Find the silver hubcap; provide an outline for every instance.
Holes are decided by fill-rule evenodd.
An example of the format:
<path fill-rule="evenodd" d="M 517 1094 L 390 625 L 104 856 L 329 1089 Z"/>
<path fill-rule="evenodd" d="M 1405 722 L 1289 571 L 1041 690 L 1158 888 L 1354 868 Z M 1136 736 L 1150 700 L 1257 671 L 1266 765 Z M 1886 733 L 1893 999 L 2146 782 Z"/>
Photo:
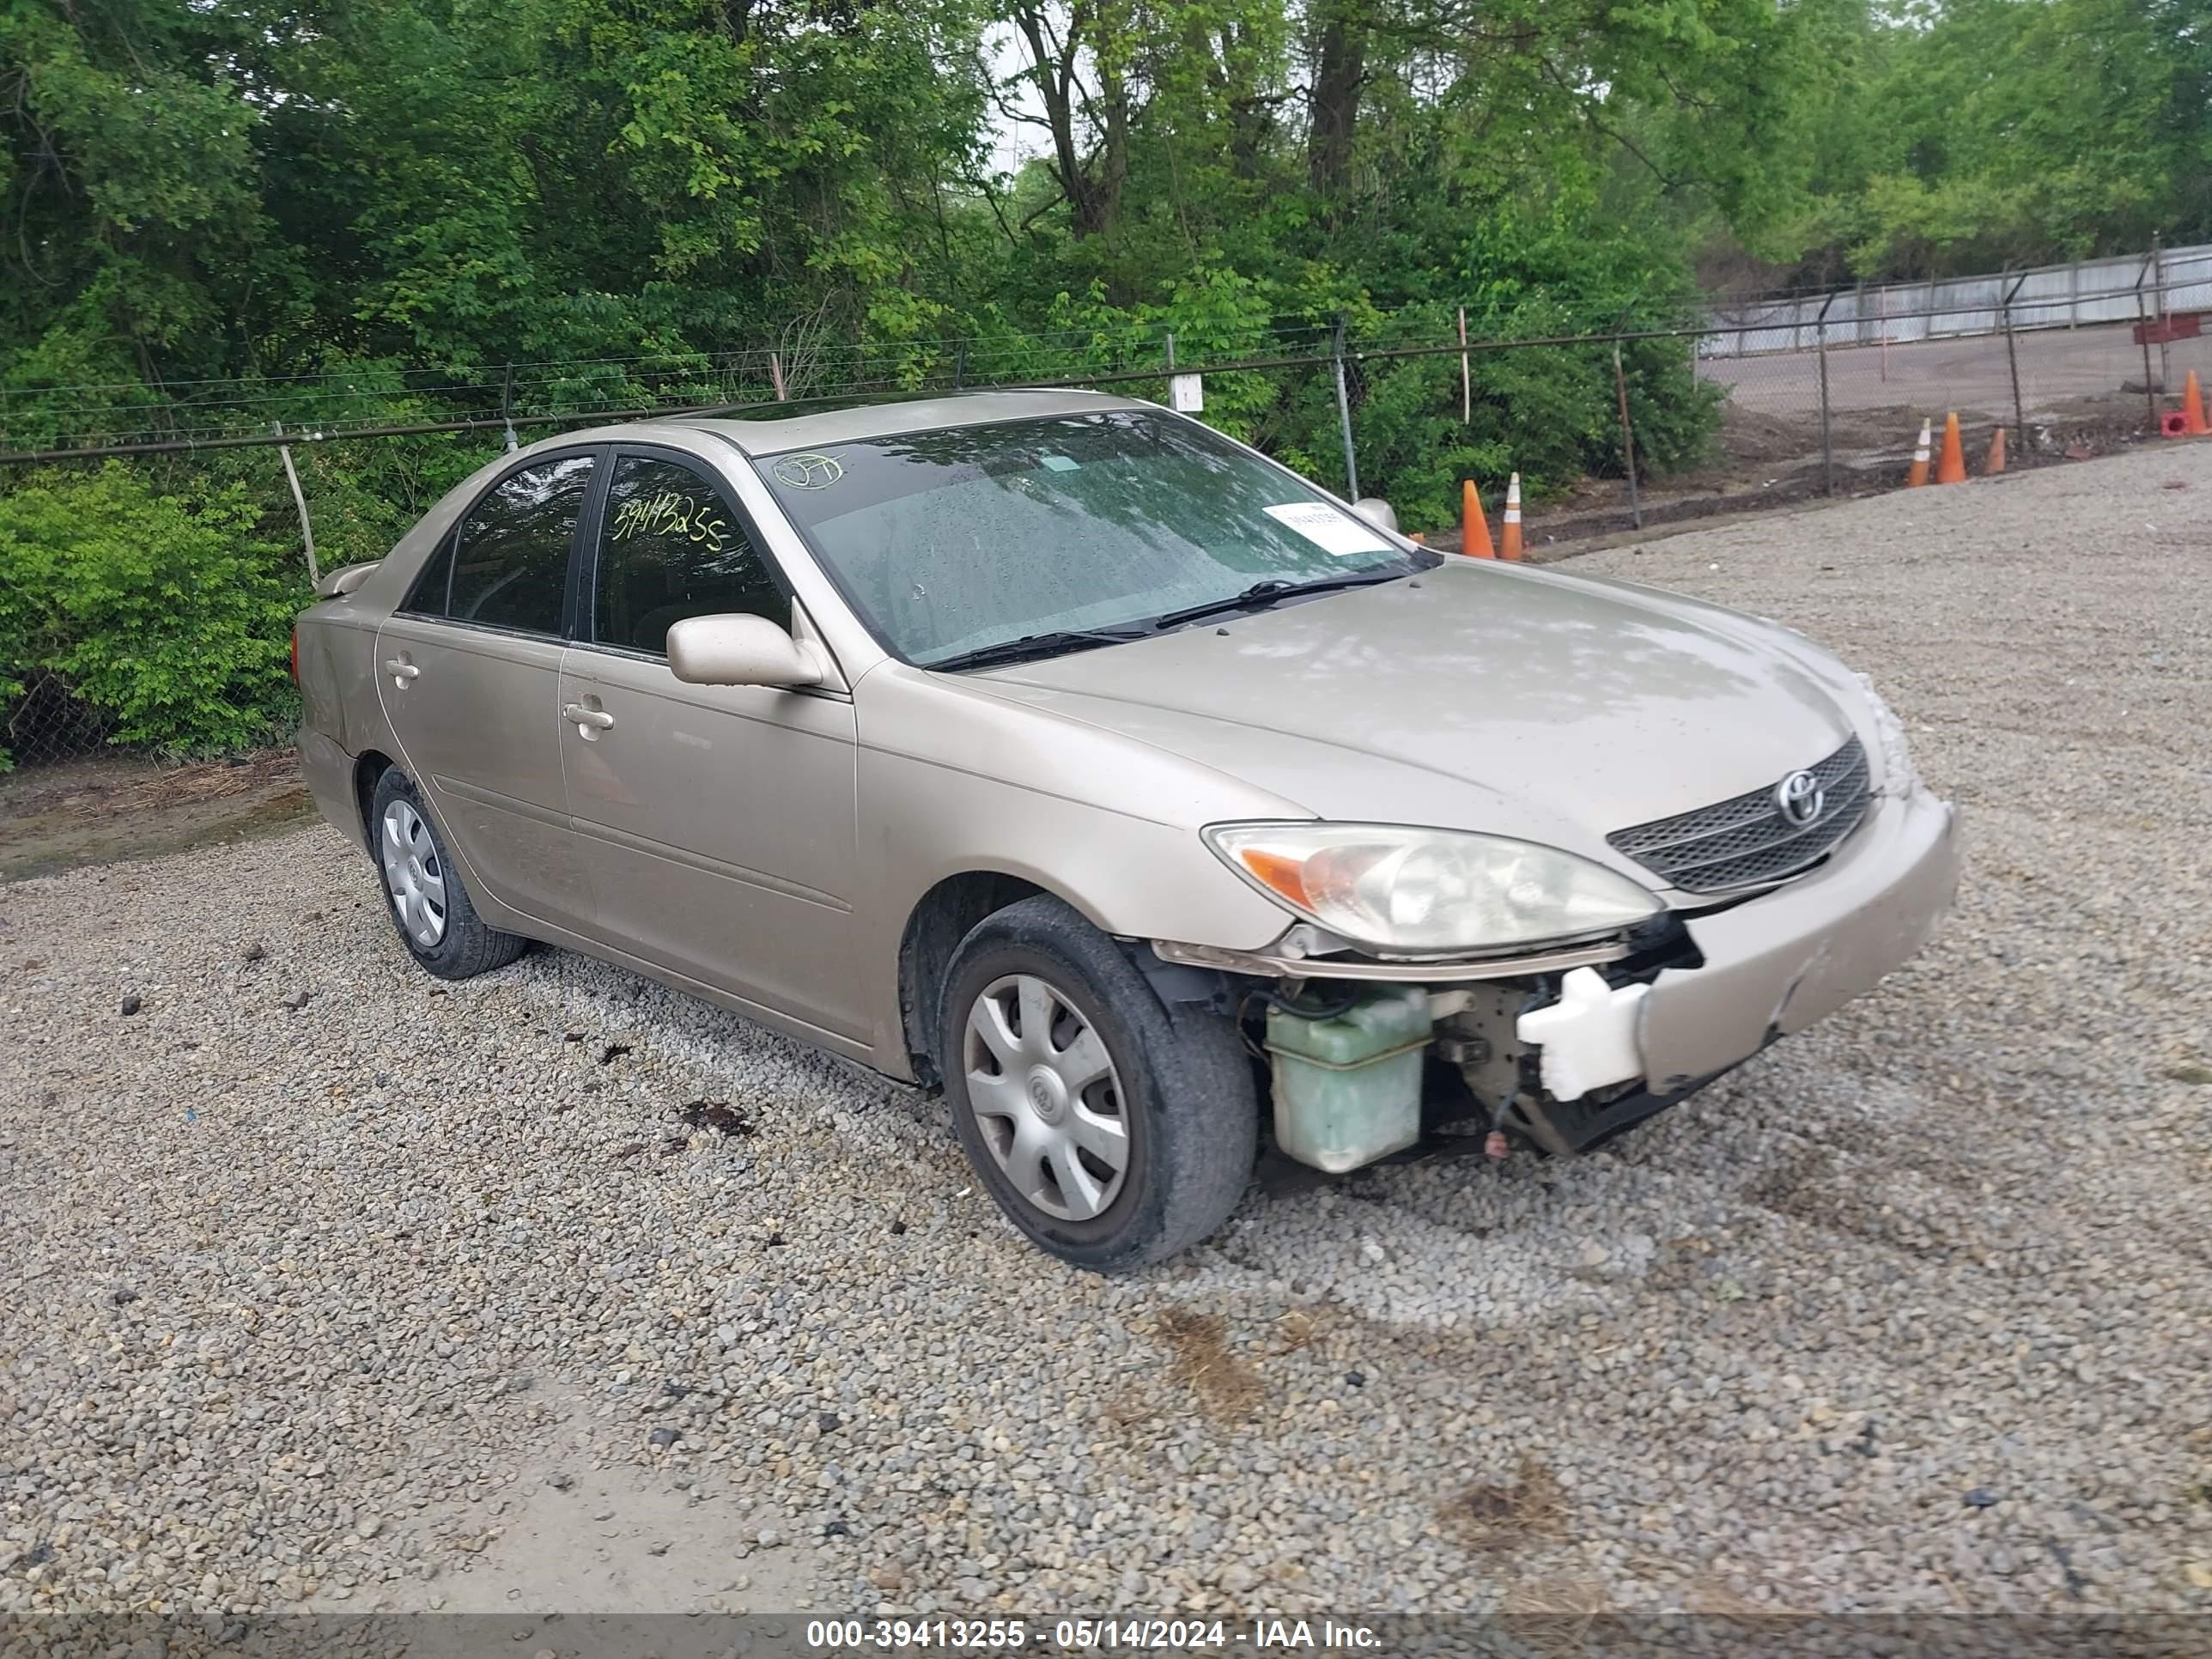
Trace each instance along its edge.
<path fill-rule="evenodd" d="M 1027 1201 L 1054 1218 L 1079 1221 L 1094 1218 L 1115 1201 L 1128 1164 L 1128 1139 L 1117 1073 L 1103 1040 L 1083 1015 L 1042 978 L 1019 974 L 995 981 L 975 1000 L 967 1019 L 963 1061 L 969 1105 L 994 1159 Z"/>
<path fill-rule="evenodd" d="M 404 933 L 421 948 L 435 947 L 445 933 L 447 912 L 445 874 L 426 823 L 407 801 L 394 800 L 387 805 L 381 820 L 380 858 L 390 898 Z"/>

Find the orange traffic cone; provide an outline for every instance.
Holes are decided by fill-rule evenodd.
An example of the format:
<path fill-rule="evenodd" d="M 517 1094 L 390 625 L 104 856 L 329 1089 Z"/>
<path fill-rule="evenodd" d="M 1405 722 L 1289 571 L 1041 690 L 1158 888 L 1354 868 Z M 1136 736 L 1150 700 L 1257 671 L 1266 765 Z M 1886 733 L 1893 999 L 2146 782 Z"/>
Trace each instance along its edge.
<path fill-rule="evenodd" d="M 1954 411 L 1948 415 L 1936 472 L 1936 482 L 1939 484 L 1956 483 L 1966 480 L 1961 435 L 1958 416 Z"/>
<path fill-rule="evenodd" d="M 2186 374 L 2182 405 L 2185 434 L 2188 435 L 2203 435 L 2212 431 L 2212 426 L 2208 425 L 2197 371 L 2191 370 Z"/>
<path fill-rule="evenodd" d="M 1914 453 L 1906 487 L 1918 487 L 1925 485 L 1929 480 L 1931 436 L 1929 421 L 1923 419 Z"/>
<path fill-rule="evenodd" d="M 1522 541 L 1520 479 L 1516 471 L 1510 477 L 1498 556 L 1504 561 L 1519 562 L 1522 560 Z"/>
<path fill-rule="evenodd" d="M 2005 472 L 2007 457 L 2006 430 L 2001 423 L 1994 429 L 1985 464 L 1985 476 L 1995 476 Z"/>
<path fill-rule="evenodd" d="M 1475 483 L 1468 478 L 1462 484 L 1462 553 L 1468 557 L 1492 558 L 1496 556 L 1490 532 Z"/>

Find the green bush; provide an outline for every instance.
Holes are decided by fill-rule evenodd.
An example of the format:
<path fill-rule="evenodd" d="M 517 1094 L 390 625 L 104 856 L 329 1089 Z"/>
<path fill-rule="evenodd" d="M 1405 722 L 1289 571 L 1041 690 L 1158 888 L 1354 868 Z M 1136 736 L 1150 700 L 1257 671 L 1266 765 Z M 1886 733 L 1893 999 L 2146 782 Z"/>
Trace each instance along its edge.
<path fill-rule="evenodd" d="M 184 756 L 235 750 L 268 740 L 296 718 L 297 703 L 287 669 L 291 616 L 311 598 L 301 572 L 286 568 L 285 550 L 256 536 L 257 512 L 244 485 L 233 483 L 195 495 L 158 494 L 127 467 L 112 462 L 94 473 L 47 472 L 0 497 L 0 707 L 22 696 L 30 676 L 42 672 L 61 678 L 80 701 L 108 716 L 112 740 Z"/>

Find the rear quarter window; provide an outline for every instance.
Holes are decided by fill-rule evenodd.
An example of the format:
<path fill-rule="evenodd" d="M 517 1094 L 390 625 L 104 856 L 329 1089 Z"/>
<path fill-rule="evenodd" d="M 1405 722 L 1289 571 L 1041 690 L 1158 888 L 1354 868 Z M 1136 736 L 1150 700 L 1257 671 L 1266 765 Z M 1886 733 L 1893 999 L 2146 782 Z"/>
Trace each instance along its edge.
<path fill-rule="evenodd" d="M 419 577 L 407 609 L 463 623 L 526 633 L 558 635 L 562 629 L 571 559 L 594 462 L 591 455 L 554 456 L 507 475 L 477 502 Z M 437 593 L 441 568 L 446 572 L 442 604 Z"/>

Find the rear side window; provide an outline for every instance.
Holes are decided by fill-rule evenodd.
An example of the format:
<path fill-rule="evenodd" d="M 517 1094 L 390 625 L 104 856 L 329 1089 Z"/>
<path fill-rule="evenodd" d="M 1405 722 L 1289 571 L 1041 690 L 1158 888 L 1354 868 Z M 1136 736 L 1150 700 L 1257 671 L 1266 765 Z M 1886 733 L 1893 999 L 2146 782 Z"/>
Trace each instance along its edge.
<path fill-rule="evenodd" d="M 722 492 L 699 472 L 683 464 L 655 456 L 624 455 L 617 459 L 605 509 L 599 556 L 594 637 L 599 643 L 665 655 L 667 630 L 677 621 L 697 616 L 743 612 L 765 617 L 788 629 L 792 609 Z"/>
<path fill-rule="evenodd" d="M 479 501 L 461 524 L 453 555 L 449 602 L 442 610 L 451 619 L 519 631 L 557 635 L 561 630 L 569 557 L 594 462 L 590 456 L 563 456 L 511 473 Z M 416 607 L 435 615 L 434 595 L 424 595 L 431 603 Z"/>
<path fill-rule="evenodd" d="M 455 537 L 450 530 L 442 538 L 399 607 L 401 611 L 434 617 L 444 617 L 448 606 Z"/>

